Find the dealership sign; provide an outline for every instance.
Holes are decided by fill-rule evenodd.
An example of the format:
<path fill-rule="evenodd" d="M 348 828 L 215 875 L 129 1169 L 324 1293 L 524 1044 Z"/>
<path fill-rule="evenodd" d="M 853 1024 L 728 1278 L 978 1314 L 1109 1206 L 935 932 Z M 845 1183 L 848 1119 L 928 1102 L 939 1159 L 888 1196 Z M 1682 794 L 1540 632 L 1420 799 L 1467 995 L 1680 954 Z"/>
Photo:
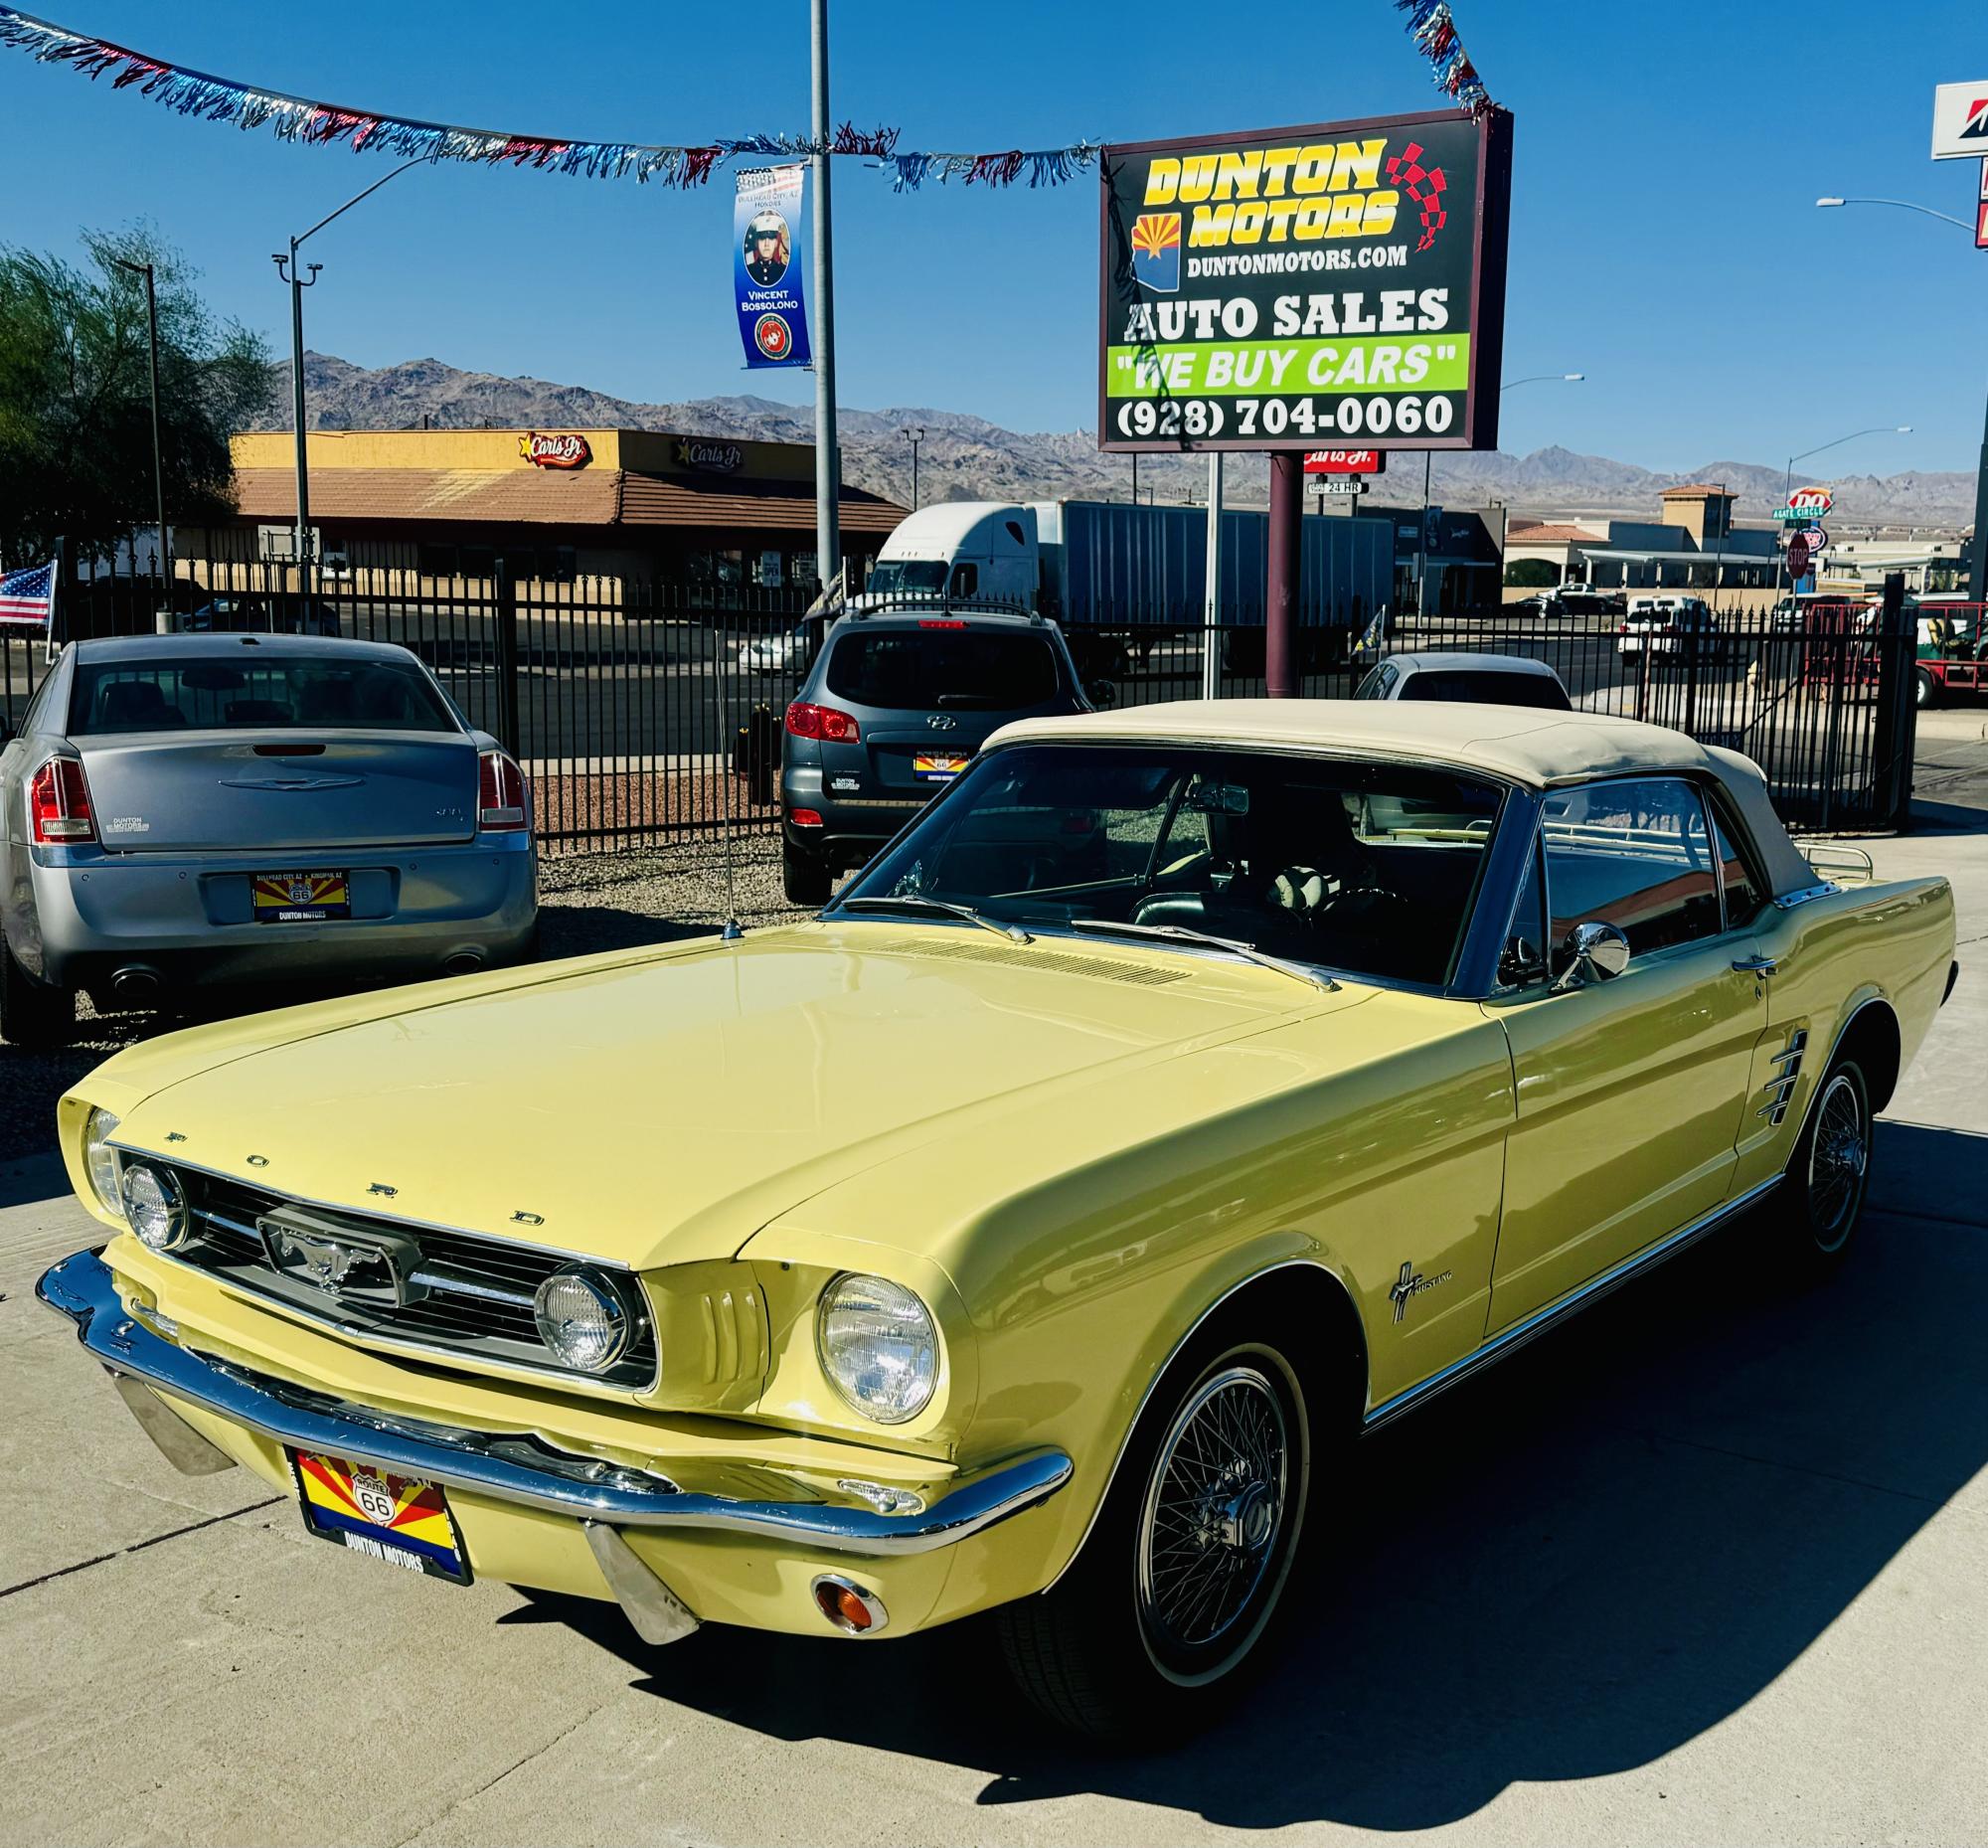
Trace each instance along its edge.
<path fill-rule="evenodd" d="M 744 464 L 744 452 L 738 443 L 686 437 L 678 437 L 676 449 L 677 460 L 680 466 L 712 472 L 727 473 L 737 472 Z"/>
<path fill-rule="evenodd" d="M 1935 159 L 1988 157 L 1988 79 L 1973 83 L 1941 84 L 1934 91 L 1931 157 Z"/>
<path fill-rule="evenodd" d="M 519 439 L 521 456 L 540 467 L 562 469 L 577 469 L 585 466 L 591 459 L 590 447 L 583 435 L 577 433 L 543 433 L 534 431 L 521 434 Z"/>
<path fill-rule="evenodd" d="M 1805 523 L 1819 521 L 1833 508 L 1833 496 L 1828 488 L 1820 487 L 1805 487 L 1791 492 L 1785 505 L 1773 510 L 1773 516 L 1776 521 Z"/>
<path fill-rule="evenodd" d="M 1105 450 L 1292 449 L 1343 436 L 1419 450 L 1495 447 L 1511 169 L 1511 116 L 1494 108 L 1475 121 L 1454 111 L 1114 146 L 1102 150 L 1099 441 Z"/>
<path fill-rule="evenodd" d="M 1378 474 L 1385 471 L 1386 456 L 1383 452 L 1371 449 L 1333 449 L 1307 451 L 1304 457 L 1303 470 L 1308 475 L 1333 476 L 1353 476 Z"/>

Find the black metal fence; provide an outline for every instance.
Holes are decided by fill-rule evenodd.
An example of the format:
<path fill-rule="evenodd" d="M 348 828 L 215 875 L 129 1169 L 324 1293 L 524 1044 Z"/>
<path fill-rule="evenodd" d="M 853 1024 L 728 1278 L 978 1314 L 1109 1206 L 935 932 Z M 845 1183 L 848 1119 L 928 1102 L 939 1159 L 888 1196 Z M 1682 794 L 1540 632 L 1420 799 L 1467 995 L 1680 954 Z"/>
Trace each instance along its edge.
<path fill-rule="evenodd" d="M 428 663 L 469 721 L 510 745 L 533 776 L 539 832 L 549 850 L 587 850 L 670 840 L 720 825 L 771 825 L 779 718 L 804 665 L 794 637 L 803 595 L 735 586 L 673 587 L 618 580 L 437 579 L 400 572 L 341 574 L 305 598 L 287 567 L 181 561 L 169 588 L 153 576 L 109 573 L 68 588 L 59 620 L 64 635 L 147 633 L 162 627 L 298 629 L 403 643 Z M 1388 621 L 1382 634 L 1307 628 L 1297 635 L 1300 695 L 1346 698 L 1382 653 L 1468 651 L 1527 655 L 1553 666 L 1578 708 L 1672 726 L 1760 761 L 1782 815 L 1793 825 L 1839 830 L 1899 825 L 1909 803 L 1915 623 L 1896 602 L 1890 612 L 1862 605 L 1811 606 L 1792 618 L 1722 613 L 1711 628 L 1547 616 L 1516 608 Z M 1065 628 L 1080 672 L 1107 704 L 1264 695 L 1263 623 L 1252 610 L 1208 633 L 1194 610 L 1174 621 Z M 18 635 L 0 641 L 6 716 L 14 723 L 47 664 L 43 641 Z"/>

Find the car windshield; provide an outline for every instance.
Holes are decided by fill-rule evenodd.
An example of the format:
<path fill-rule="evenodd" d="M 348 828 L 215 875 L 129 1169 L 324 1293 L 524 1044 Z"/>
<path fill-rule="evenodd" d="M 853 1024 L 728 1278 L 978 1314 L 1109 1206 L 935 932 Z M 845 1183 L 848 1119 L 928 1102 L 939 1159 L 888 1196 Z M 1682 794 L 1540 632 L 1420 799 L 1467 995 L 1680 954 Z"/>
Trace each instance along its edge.
<path fill-rule="evenodd" d="M 68 723 L 71 737 L 142 731 L 303 727 L 315 730 L 384 730 L 456 733 L 460 728 L 433 684 L 412 663 L 378 658 L 289 657 L 240 648 L 230 653 L 79 662 Z"/>
<path fill-rule="evenodd" d="M 889 710 L 970 710 L 1013 711 L 1040 706 L 1055 697 L 1059 681 L 1052 643 L 1040 629 L 1014 632 L 966 626 L 960 619 L 905 627 L 874 629 L 859 627 L 838 637 L 825 674 L 829 693 L 850 705 Z"/>
<path fill-rule="evenodd" d="M 949 568 L 946 561 L 880 560 L 874 567 L 865 585 L 865 593 L 886 594 L 943 591 L 947 585 Z"/>
<path fill-rule="evenodd" d="M 1339 760 L 1241 751 L 1048 744 L 1005 748 L 978 761 L 912 829 L 850 884 L 844 898 L 924 898 L 965 906 L 998 924 L 1108 935 L 1110 926 L 1166 927 L 1229 938 L 1269 954 L 1349 974 L 1438 986 L 1449 978 L 1501 802 L 1499 787 L 1467 776 L 1385 761 Z"/>

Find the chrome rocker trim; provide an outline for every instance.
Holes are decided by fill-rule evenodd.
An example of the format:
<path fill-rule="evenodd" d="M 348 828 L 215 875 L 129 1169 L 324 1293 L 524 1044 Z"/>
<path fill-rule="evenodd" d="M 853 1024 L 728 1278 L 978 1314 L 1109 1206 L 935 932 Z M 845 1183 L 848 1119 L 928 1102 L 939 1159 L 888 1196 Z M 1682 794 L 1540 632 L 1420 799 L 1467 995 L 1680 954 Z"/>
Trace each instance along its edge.
<path fill-rule="evenodd" d="M 494 1433 L 394 1417 L 201 1355 L 158 1333 L 119 1299 L 111 1271 L 91 1250 L 55 1263 L 37 1282 L 37 1297 L 73 1322 L 83 1347 L 109 1370 L 128 1404 L 137 1381 L 287 1445 L 313 1449 L 585 1522 L 615 1526 L 738 1531 L 817 1550 L 875 1557 L 923 1553 L 953 1544 L 1048 1498 L 1070 1480 L 1072 1460 L 1058 1449 L 1038 1452 L 964 1478 L 917 1513 L 896 1515 L 813 1499 L 746 1501 L 684 1490 L 664 1475 L 557 1449 L 533 1433 Z M 180 1452 L 198 1457 L 207 1441 L 175 1417 L 193 1442 Z M 797 1498 L 817 1492 L 797 1479 Z M 153 1404 L 170 1416 L 170 1400 Z M 151 1434 L 156 1421 L 140 1419 Z"/>
<path fill-rule="evenodd" d="M 1784 1177 L 1777 1175 L 1720 1206 L 1491 1339 L 1467 1355 L 1367 1412 L 1363 1421 L 1362 1433 L 1374 1430 L 1498 1360 L 1562 1320 L 1664 1261 L 1769 1194 Z"/>

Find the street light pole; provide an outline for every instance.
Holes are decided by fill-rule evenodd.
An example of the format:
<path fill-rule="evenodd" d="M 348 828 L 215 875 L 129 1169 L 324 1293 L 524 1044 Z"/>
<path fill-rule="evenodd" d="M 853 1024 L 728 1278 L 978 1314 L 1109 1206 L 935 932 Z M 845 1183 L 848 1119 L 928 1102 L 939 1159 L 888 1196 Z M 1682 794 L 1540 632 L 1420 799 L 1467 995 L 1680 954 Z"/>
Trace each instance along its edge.
<path fill-rule="evenodd" d="M 824 588 L 832 584 L 841 568 L 839 525 L 839 459 L 836 421 L 835 351 L 830 194 L 831 156 L 826 151 L 833 133 L 829 101 L 827 0 L 811 0 L 812 137 L 817 150 L 809 156 L 815 182 L 813 202 L 815 324 L 814 332 L 816 504 L 818 572 Z"/>
<path fill-rule="evenodd" d="M 298 567 L 298 591 L 306 596 L 313 592 L 314 556 L 310 540 L 306 438 L 306 398 L 303 373 L 304 357 L 301 290 L 314 284 L 323 264 L 299 265 L 298 249 L 310 238 L 392 180 L 417 165 L 432 164 L 434 157 L 423 154 L 401 164 L 335 209 L 303 233 L 288 239 L 288 256 L 272 252 L 272 259 L 291 293 L 294 443 L 296 482 L 296 518 L 292 550 Z M 308 282 L 301 276 L 303 266 L 310 270 Z"/>
<path fill-rule="evenodd" d="M 1795 463 L 1815 454 L 1867 435 L 1879 433 L 1911 433 L 1913 425 L 1896 426 L 1872 426 L 1851 432 L 1806 451 L 1791 455 L 1788 460 L 1784 474 L 1783 506 L 1787 505 L 1792 485 L 1792 469 Z M 1782 586 L 1785 563 L 1785 551 L 1777 547 L 1776 590 L 1777 596 Z"/>
<path fill-rule="evenodd" d="M 918 450 L 925 433 L 923 426 L 901 428 L 901 433 L 908 439 L 911 448 L 911 489 L 912 511 L 916 511 L 919 505 L 918 490 Z"/>
<path fill-rule="evenodd" d="M 1977 486 L 1970 561 L 1968 601 L 1978 604 L 1988 601 L 1988 424 L 1984 424 L 1984 436 L 1977 474 Z M 1825 196 L 1816 200 L 1818 208 L 1839 208 L 1856 205 L 1868 205 L 1907 210 L 1936 220 L 1978 237 L 1979 228 L 1949 215 L 1909 202 L 1872 198 L 1844 198 Z"/>
<path fill-rule="evenodd" d="M 154 265 L 151 261 L 137 262 L 122 258 L 114 258 L 120 268 L 144 275 L 148 328 L 150 403 L 152 452 L 155 486 L 155 508 L 162 586 L 170 607 L 172 586 L 171 541 L 165 522 L 159 401 L 158 334 Z"/>

